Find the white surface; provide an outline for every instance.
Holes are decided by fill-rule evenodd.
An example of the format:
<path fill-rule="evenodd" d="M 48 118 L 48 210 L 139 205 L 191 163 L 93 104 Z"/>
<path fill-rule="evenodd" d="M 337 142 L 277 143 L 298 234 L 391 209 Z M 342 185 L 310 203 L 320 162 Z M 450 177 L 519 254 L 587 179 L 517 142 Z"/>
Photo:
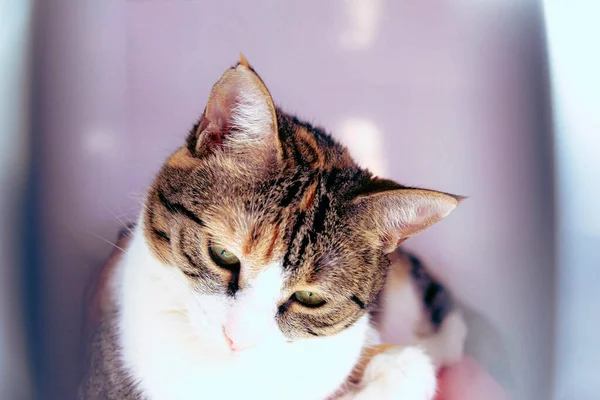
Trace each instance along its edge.
<path fill-rule="evenodd" d="M 597 18 L 600 12 L 599 2 L 578 0 L 567 2 L 545 2 L 552 76 L 553 104 L 555 116 L 558 189 L 558 237 L 559 265 L 557 277 L 558 310 L 556 352 L 556 400 L 576 399 L 580 400 L 597 399 L 600 392 L 600 347 L 597 334 L 600 330 L 600 293 L 598 286 L 600 279 L 600 213 L 597 209 L 600 202 L 600 73 L 600 53 L 598 43 L 600 36 L 600 26 Z"/>

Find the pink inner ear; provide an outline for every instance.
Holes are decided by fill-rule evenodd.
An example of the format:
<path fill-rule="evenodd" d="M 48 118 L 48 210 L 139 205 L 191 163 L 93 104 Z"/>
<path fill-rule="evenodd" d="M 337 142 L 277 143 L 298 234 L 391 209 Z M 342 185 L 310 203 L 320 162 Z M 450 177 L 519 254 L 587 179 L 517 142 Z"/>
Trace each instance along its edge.
<path fill-rule="evenodd" d="M 437 222 L 448 215 L 457 206 L 457 201 L 450 196 L 440 197 L 433 197 L 417 196 L 404 202 L 402 206 L 404 212 L 399 212 L 393 213 L 392 221 L 393 229 L 399 244 L 407 238 L 423 230 Z"/>
<path fill-rule="evenodd" d="M 408 230 L 411 234 L 415 233 L 422 229 L 422 228 L 432 217 L 432 211 L 430 207 L 421 205 L 421 206 L 416 207 L 415 214 L 414 218 L 413 218 L 406 224 L 404 229 Z"/>
<path fill-rule="evenodd" d="M 456 206 L 450 202 L 438 200 L 429 200 L 426 204 L 421 204 L 416 207 L 414 219 L 407 224 L 414 230 L 411 234 L 416 233 L 437 222 L 449 214 Z"/>
<path fill-rule="evenodd" d="M 398 245 L 407 238 L 415 234 L 424 229 L 427 224 L 427 221 L 431 219 L 430 211 L 426 207 L 422 207 L 418 207 L 411 218 L 398 221 L 399 225 L 397 232 L 400 236 L 400 238 L 398 241 Z"/>
<path fill-rule="evenodd" d="M 197 149 L 200 154 L 210 152 L 219 147 L 223 146 L 225 137 L 230 133 L 229 131 L 231 126 L 230 121 L 232 117 L 232 113 L 237 99 L 238 91 L 235 87 L 231 87 L 224 93 L 217 94 L 209 104 L 198 128 L 199 138 Z"/>
<path fill-rule="evenodd" d="M 238 100 L 239 90 L 234 87 L 227 88 L 227 91 L 210 103 L 209 107 L 206 111 L 206 116 L 210 129 L 210 133 L 219 135 L 220 145 L 223 141 L 223 137 L 229 133 L 234 108 Z"/>
<path fill-rule="evenodd" d="M 204 140 L 207 145 L 211 144 L 220 145 L 222 144 L 222 137 L 225 133 L 222 126 L 219 122 L 215 123 L 205 116 L 202 120 L 198 130 L 204 134 L 205 136 Z"/>
<path fill-rule="evenodd" d="M 196 150 L 198 155 L 204 155 L 214 151 L 217 147 L 221 147 L 223 143 L 223 138 L 226 132 L 224 132 L 222 124 L 216 123 L 212 121 L 205 115 L 202 119 L 197 131 L 199 135 L 198 141 L 196 145 Z"/>
<path fill-rule="evenodd" d="M 275 116 L 275 111 L 271 98 L 258 77 L 246 67 L 239 66 L 232 70 L 229 70 L 213 88 L 200 126 L 197 132 L 198 137 L 196 151 L 200 155 L 209 153 L 220 147 L 225 147 L 233 153 L 239 154 L 270 148 L 275 144 L 276 125 Z"/>

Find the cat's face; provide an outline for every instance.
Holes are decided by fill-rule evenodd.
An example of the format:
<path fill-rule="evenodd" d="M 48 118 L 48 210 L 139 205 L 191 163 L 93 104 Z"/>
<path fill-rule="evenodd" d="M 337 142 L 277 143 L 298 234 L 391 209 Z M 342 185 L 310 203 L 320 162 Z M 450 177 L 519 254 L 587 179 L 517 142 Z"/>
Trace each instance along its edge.
<path fill-rule="evenodd" d="M 185 279 L 181 290 L 189 294 L 188 313 L 191 323 L 200 331 L 208 326 L 222 328 L 223 343 L 238 351 L 273 342 L 285 343 L 316 337 L 335 336 L 360 320 L 374 303 L 384 283 L 388 265 L 387 254 L 406 238 L 443 218 L 458 204 L 458 198 L 437 192 L 406 188 L 391 181 L 376 178 L 355 164 L 345 149 L 322 131 L 300 122 L 276 109 L 266 88 L 252 69 L 243 62 L 226 72 L 213 89 L 204 114 L 189 136 L 187 145 L 172 155 L 158 175 L 148 195 L 144 217 L 144 234 L 154 257 Z"/>

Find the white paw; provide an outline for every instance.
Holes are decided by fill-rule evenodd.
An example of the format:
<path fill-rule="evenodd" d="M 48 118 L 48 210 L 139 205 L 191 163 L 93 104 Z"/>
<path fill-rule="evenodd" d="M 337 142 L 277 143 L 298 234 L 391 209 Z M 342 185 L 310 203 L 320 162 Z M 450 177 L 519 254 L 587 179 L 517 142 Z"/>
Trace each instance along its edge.
<path fill-rule="evenodd" d="M 438 331 L 430 335 L 421 338 L 415 343 L 424 348 L 431 357 L 436 368 L 453 365 L 461 360 L 464 354 L 465 343 L 468 331 L 466 323 L 462 314 L 457 309 L 446 317 L 443 323 Z"/>
<path fill-rule="evenodd" d="M 431 400 L 435 396 L 437 383 L 435 369 L 430 359 L 424 351 L 416 347 L 394 348 L 374 357 L 366 368 L 362 382 L 363 388 L 353 399 L 358 400 L 379 399 L 386 400 Z"/>
<path fill-rule="evenodd" d="M 454 311 L 447 316 L 441 327 L 439 334 L 442 342 L 443 353 L 442 361 L 444 365 L 451 365 L 460 361 L 463 357 L 466 338 L 468 333 L 468 329 L 462 313 L 458 311 Z"/>

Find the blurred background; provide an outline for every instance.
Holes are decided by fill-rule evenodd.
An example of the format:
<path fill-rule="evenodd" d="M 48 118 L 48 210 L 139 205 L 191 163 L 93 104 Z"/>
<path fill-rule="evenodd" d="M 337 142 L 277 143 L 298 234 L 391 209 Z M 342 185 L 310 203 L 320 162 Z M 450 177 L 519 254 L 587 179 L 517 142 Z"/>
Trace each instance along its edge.
<path fill-rule="evenodd" d="M 136 217 L 145 189 L 165 158 L 180 144 L 202 111 L 211 86 L 243 51 L 283 108 L 324 127 L 348 145 L 354 156 L 377 173 L 405 183 L 471 196 L 450 218 L 408 242 L 466 306 L 488 321 L 501 336 L 507 352 L 494 354 L 502 370 L 493 372 L 514 399 L 597 399 L 600 392 L 600 346 L 597 342 L 600 319 L 600 213 L 594 207 L 600 203 L 600 31 L 598 2 L 578 0 L 563 1 L 491 0 L 486 1 L 346 0 L 290 2 L 271 0 L 217 2 L 197 0 L 62 1 L 0 0 L 0 399 L 74 399 L 83 308 L 82 295 L 93 270 L 104 263 L 121 224 Z"/>

